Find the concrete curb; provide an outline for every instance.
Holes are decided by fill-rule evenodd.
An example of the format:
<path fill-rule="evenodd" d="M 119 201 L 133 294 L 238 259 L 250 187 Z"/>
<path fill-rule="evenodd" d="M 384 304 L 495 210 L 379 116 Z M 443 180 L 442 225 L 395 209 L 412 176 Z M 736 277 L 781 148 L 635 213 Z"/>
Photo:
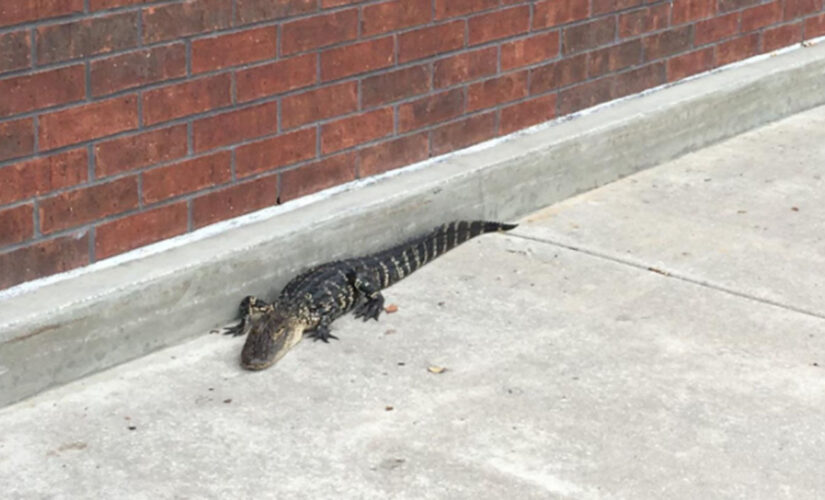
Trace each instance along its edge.
<path fill-rule="evenodd" d="M 515 135 L 489 149 L 474 148 L 468 152 L 339 192 L 314 203 L 286 206 L 273 217 L 253 217 L 251 223 L 223 225 L 232 228 L 167 250 L 84 272 L 7 295 L 0 305 L 0 407 L 57 384 L 61 384 L 203 333 L 230 320 L 242 295 L 271 296 L 290 277 L 306 265 L 335 258 L 366 253 L 451 219 L 481 217 L 505 221 L 785 116 L 825 103 L 825 45 L 801 49 L 717 72 L 636 98 L 622 101 L 579 117 Z"/>

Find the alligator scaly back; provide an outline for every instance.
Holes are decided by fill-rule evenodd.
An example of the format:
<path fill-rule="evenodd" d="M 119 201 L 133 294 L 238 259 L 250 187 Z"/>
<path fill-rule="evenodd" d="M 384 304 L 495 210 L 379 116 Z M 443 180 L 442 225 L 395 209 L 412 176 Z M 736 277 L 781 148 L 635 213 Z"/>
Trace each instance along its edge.
<path fill-rule="evenodd" d="M 413 273 L 424 265 L 470 239 L 485 233 L 509 231 L 517 225 L 483 221 L 456 221 L 439 226 L 428 233 L 368 256 L 331 262 L 316 266 L 298 275 L 284 287 L 276 301 L 270 304 L 249 296 L 241 303 L 241 323 L 227 332 L 236 335 L 248 333 L 241 360 L 242 367 L 253 370 L 261 370 L 273 364 L 298 342 L 305 333 L 317 340 L 327 341 L 335 336 L 330 333 L 330 324 L 337 318 L 351 311 L 364 320 L 377 319 L 383 310 L 384 298 L 381 291 Z"/>

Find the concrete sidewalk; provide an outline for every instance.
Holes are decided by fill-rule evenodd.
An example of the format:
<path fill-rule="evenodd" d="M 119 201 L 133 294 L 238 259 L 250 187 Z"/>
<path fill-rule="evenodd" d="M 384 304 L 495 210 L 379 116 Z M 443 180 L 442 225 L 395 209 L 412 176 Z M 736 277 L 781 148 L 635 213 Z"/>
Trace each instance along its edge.
<path fill-rule="evenodd" d="M 489 236 L 468 243 L 390 289 L 385 296 L 400 309 L 366 325 L 346 317 L 333 326 L 342 340 L 329 346 L 305 341 L 272 369 L 259 373 L 242 372 L 236 363 L 242 341 L 212 334 L 93 376 L 0 410 L 0 484 L 6 498 L 715 498 L 823 498 L 825 492 L 825 222 L 822 216 L 825 180 L 825 108 L 817 108 L 566 201 L 527 218 L 513 234 Z M 429 373 L 431 365 L 447 367 L 442 374 Z"/>

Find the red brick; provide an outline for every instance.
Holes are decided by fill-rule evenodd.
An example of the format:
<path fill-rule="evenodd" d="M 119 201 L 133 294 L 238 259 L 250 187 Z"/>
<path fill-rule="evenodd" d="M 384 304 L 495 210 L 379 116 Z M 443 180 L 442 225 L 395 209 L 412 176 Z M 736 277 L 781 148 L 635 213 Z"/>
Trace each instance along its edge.
<path fill-rule="evenodd" d="M 642 59 L 642 45 L 641 40 L 636 39 L 624 43 L 595 51 L 590 54 L 589 63 L 589 76 L 594 77 L 613 72 L 641 63 Z"/>
<path fill-rule="evenodd" d="M 694 44 L 698 46 L 713 42 L 730 37 L 738 33 L 739 27 L 739 18 L 740 14 L 737 12 L 732 13 L 696 23 L 694 30 Z"/>
<path fill-rule="evenodd" d="M 136 177 L 126 177 L 107 183 L 79 189 L 63 193 L 41 201 L 39 207 L 39 214 L 41 231 L 45 234 L 81 225 L 109 216 L 124 212 L 138 207 L 138 186 Z"/>
<path fill-rule="evenodd" d="M 808 39 L 816 37 L 825 35 L 825 14 L 824 14 L 806 19 L 805 24 L 804 30 L 805 38 Z"/>
<path fill-rule="evenodd" d="M 608 17 L 570 27 L 564 29 L 564 54 L 570 54 L 603 46 L 609 44 L 615 40 L 616 30 L 616 24 L 615 17 Z"/>
<path fill-rule="evenodd" d="M 696 20 L 708 18 L 714 15 L 716 10 L 716 0 L 674 0 L 672 7 L 672 17 L 671 21 L 673 25 L 676 25 Z"/>
<path fill-rule="evenodd" d="M 359 150 L 359 173 L 361 177 L 365 177 L 374 175 L 411 164 L 429 158 L 429 136 L 428 132 L 424 132 L 396 139 L 392 139 L 373 146 L 363 148 Z"/>
<path fill-rule="evenodd" d="M 797 19 L 819 12 L 823 7 L 823 0 L 785 0 L 784 19 L 786 21 Z"/>
<path fill-rule="evenodd" d="M 162 1 L 163 0 L 90 0 L 90 11 L 93 12 L 127 6 L 146 4 Z"/>
<path fill-rule="evenodd" d="M 462 53 L 436 61 L 434 65 L 434 86 L 438 89 L 495 74 L 497 70 L 497 50 L 494 46 L 482 49 Z"/>
<path fill-rule="evenodd" d="M 718 7 L 718 12 L 723 13 L 730 12 L 736 10 L 740 10 L 744 8 L 759 4 L 762 0 L 719 0 Z"/>
<path fill-rule="evenodd" d="M 464 91 L 459 88 L 425 97 L 414 101 L 402 104 L 398 107 L 399 117 L 399 129 L 401 133 L 451 119 L 460 115 L 464 110 Z"/>
<path fill-rule="evenodd" d="M 665 62 L 658 62 L 616 75 L 614 85 L 612 98 L 617 98 L 636 93 L 664 84 L 667 80 L 666 75 L 666 67 Z"/>
<path fill-rule="evenodd" d="M 572 57 L 563 59 L 556 62 L 531 69 L 530 84 L 530 94 L 540 94 L 576 83 L 587 79 L 587 54 L 582 54 Z"/>
<path fill-rule="evenodd" d="M 4 0 L 0 8 L 0 26 L 5 26 L 55 17 L 68 15 L 82 12 L 84 7 L 84 0 Z"/>
<path fill-rule="evenodd" d="M 469 34 L 469 44 L 474 45 L 494 40 L 508 37 L 529 31 L 530 11 L 530 7 L 526 5 L 495 11 L 490 13 L 482 14 L 470 18 L 468 22 Z"/>
<path fill-rule="evenodd" d="M 522 71 L 520 72 L 501 76 L 470 85 L 468 88 L 467 109 L 468 112 L 495 106 L 502 103 L 519 99 L 528 95 L 528 71 Z"/>
<path fill-rule="evenodd" d="M 619 34 L 620 38 L 626 38 L 664 29 L 668 27 L 671 13 L 671 3 L 664 3 L 646 8 L 633 11 L 619 15 Z"/>
<path fill-rule="evenodd" d="M 133 52 L 91 62 L 91 79 L 92 95 L 97 96 L 103 95 L 126 89 L 166 80 L 186 76 L 186 52 L 184 44 L 180 43 Z"/>
<path fill-rule="evenodd" d="M 103 177 L 148 166 L 186 156 L 187 152 L 187 125 L 182 125 L 141 133 L 100 143 L 95 146 L 96 170 L 97 177 Z"/>
<path fill-rule="evenodd" d="M 228 67 L 270 59 L 277 57 L 277 28 L 273 26 L 268 26 L 229 34 L 195 40 L 192 44 L 192 73 L 199 73 L 212 71 Z"/>
<path fill-rule="evenodd" d="M 393 0 L 391 1 L 364 6 L 362 12 L 362 19 L 361 36 L 368 36 L 402 29 L 426 23 L 431 20 L 432 0 Z"/>
<path fill-rule="evenodd" d="M 607 77 L 576 85 L 568 89 L 562 90 L 559 95 L 559 115 L 563 116 L 611 100 L 613 95 L 613 77 Z"/>
<path fill-rule="evenodd" d="M 464 21 L 459 20 L 436 26 L 423 28 L 404 33 L 398 36 L 399 52 L 399 62 L 405 62 L 459 49 L 464 46 L 464 38 L 465 26 Z"/>
<path fill-rule="evenodd" d="M 278 190 L 278 180 L 277 175 L 270 175 L 238 184 L 195 198 L 192 202 L 192 216 L 193 226 L 197 228 L 277 204 Z"/>
<path fill-rule="evenodd" d="M 149 43 L 173 39 L 227 28 L 231 25 L 232 17 L 232 0 L 187 0 L 183 2 L 147 8 L 143 10 L 143 41 Z"/>
<path fill-rule="evenodd" d="M 691 41 L 692 35 L 690 26 L 673 29 L 645 37 L 643 41 L 645 53 L 645 60 L 649 61 L 660 58 L 687 51 L 691 48 Z"/>
<path fill-rule="evenodd" d="M 0 101 L 0 117 L 8 116 L 16 114 L 81 100 L 85 98 L 85 70 L 83 65 L 78 65 L 51 70 L 0 80 L 0 93 L 3 97 Z"/>
<path fill-rule="evenodd" d="M 200 152 L 277 132 L 277 102 L 270 102 L 247 108 L 230 111 L 219 115 L 200 119 L 193 123 L 193 145 L 195 151 Z"/>
<path fill-rule="evenodd" d="M 0 73 L 31 67 L 31 47 L 28 31 L 19 31 L 0 34 Z"/>
<path fill-rule="evenodd" d="M 143 92 L 143 116 L 145 125 L 152 125 L 162 122 L 227 106 L 231 104 L 231 78 L 229 74 L 222 74 L 171 85 L 148 91 Z"/>
<path fill-rule="evenodd" d="M 33 238 L 34 234 L 34 205 L 30 203 L 7 209 L 0 209 L 0 246 L 15 244 Z"/>
<path fill-rule="evenodd" d="M 769 52 L 798 43 L 802 41 L 802 34 L 803 22 L 799 22 L 778 27 L 766 29 L 763 34 L 762 49 L 763 52 Z"/>
<path fill-rule="evenodd" d="M 0 161 L 32 154 L 34 151 L 34 126 L 33 119 L 29 118 L 5 122 L 0 122 Z"/>
<path fill-rule="evenodd" d="M 448 153 L 452 151 L 473 145 L 495 137 L 496 133 L 495 126 L 495 112 L 489 112 L 484 114 L 471 117 L 457 122 L 444 125 L 432 130 L 432 155 L 434 156 Z"/>
<path fill-rule="evenodd" d="M 244 24 L 273 19 L 278 19 L 313 12 L 317 10 L 317 0 L 237 0 L 237 17 L 241 24 Z"/>
<path fill-rule="evenodd" d="M 358 34 L 358 9 L 351 9 L 302 19 L 284 24 L 282 29 L 281 44 L 282 42 L 281 53 L 287 55 L 356 39 Z"/>
<path fill-rule="evenodd" d="M 89 232 L 40 242 L 9 252 L 0 254 L 0 288 L 6 288 L 26 281 L 70 270 L 88 264 L 89 260 Z"/>
<path fill-rule="evenodd" d="M 314 163 L 283 172 L 281 176 L 281 201 L 284 202 L 322 190 L 354 180 L 356 172 L 355 161 L 357 154 L 350 152 L 331 157 Z"/>
<path fill-rule="evenodd" d="M 143 181 L 142 190 L 144 203 L 152 203 L 225 183 L 231 181 L 231 151 L 222 151 L 213 154 L 157 168 L 143 172 L 142 177 Z"/>
<path fill-rule="evenodd" d="M 341 6 L 361 3 L 365 0 L 321 0 L 321 8 L 326 9 Z"/>
<path fill-rule="evenodd" d="M 761 5 L 747 9 L 742 12 L 741 27 L 742 32 L 748 32 L 760 29 L 766 26 L 777 23 L 782 19 L 782 2 L 778 0 L 770 3 Z"/>
<path fill-rule="evenodd" d="M 555 117 L 555 111 L 557 98 L 556 94 L 550 94 L 505 107 L 501 111 L 499 128 L 499 135 L 505 135 L 547 121 Z"/>
<path fill-rule="evenodd" d="M 394 45 L 393 36 L 357 43 L 341 47 L 329 49 L 321 54 L 321 73 L 322 81 L 333 80 L 356 74 L 378 69 L 392 65 L 394 61 Z"/>
<path fill-rule="evenodd" d="M 137 13 L 130 12 L 110 15 L 37 28 L 37 64 L 44 64 L 111 52 L 136 47 L 138 42 Z"/>
<path fill-rule="evenodd" d="M 356 111 L 358 107 L 358 87 L 357 82 L 347 82 L 318 89 L 282 98 L 282 129 L 294 128 L 309 123 Z"/>
<path fill-rule="evenodd" d="M 317 72 L 317 56 L 312 53 L 295 57 L 238 71 L 236 75 L 236 83 L 237 97 L 240 102 L 248 101 L 308 86 L 316 82 Z"/>
<path fill-rule="evenodd" d="M 243 146 L 238 147 L 236 151 L 236 171 L 238 176 L 242 177 L 261 172 L 274 169 L 313 158 L 316 154 L 317 127 L 307 128 Z"/>
<path fill-rule="evenodd" d="M 528 65 L 552 59 L 559 55 L 559 33 L 556 31 L 536 35 L 526 38 L 505 43 L 501 47 L 501 64 L 502 70 L 508 70 L 514 68 Z"/>
<path fill-rule="evenodd" d="M 69 187 L 86 181 L 88 169 L 88 157 L 87 150 L 83 148 L 68 151 L 54 155 L 25 161 L 0 168 L 0 204 L 7 204 L 60 189 Z"/>
<path fill-rule="evenodd" d="M 641 0 L 593 0 L 592 11 L 593 16 L 626 10 L 649 2 Z"/>
<path fill-rule="evenodd" d="M 137 98 L 134 94 L 82 105 L 39 116 L 39 143 L 41 150 L 47 150 L 102 137 L 137 128 L 138 124 Z"/>
<path fill-rule="evenodd" d="M 460 16 L 493 8 L 498 7 L 498 0 L 435 0 L 435 13 L 436 19 L 441 19 Z"/>
<path fill-rule="evenodd" d="M 384 108 L 341 119 L 323 125 L 321 129 L 321 146 L 323 155 L 352 147 L 359 144 L 375 140 L 393 133 L 394 114 L 392 108 Z"/>
<path fill-rule="evenodd" d="M 536 2 L 533 20 L 533 29 L 540 29 L 560 25 L 587 18 L 590 13 L 590 2 L 587 0 L 569 0 L 565 1 L 557 0 Z"/>
<path fill-rule="evenodd" d="M 714 65 L 714 47 L 709 47 L 704 49 L 699 50 L 671 58 L 667 62 L 667 73 L 669 81 L 675 81 L 699 73 L 712 69 Z"/>
<path fill-rule="evenodd" d="M 372 107 L 430 91 L 430 68 L 428 64 L 406 68 L 365 78 L 361 83 L 362 104 L 364 108 Z"/>
<path fill-rule="evenodd" d="M 759 53 L 759 33 L 753 33 L 753 34 L 742 36 L 726 42 L 721 43 L 716 46 L 716 65 L 721 66 L 753 56 Z"/>
<path fill-rule="evenodd" d="M 188 210 L 186 201 L 135 214 L 106 223 L 97 226 L 95 232 L 95 259 L 103 259 L 140 247 L 165 239 L 185 233 L 188 226 Z"/>

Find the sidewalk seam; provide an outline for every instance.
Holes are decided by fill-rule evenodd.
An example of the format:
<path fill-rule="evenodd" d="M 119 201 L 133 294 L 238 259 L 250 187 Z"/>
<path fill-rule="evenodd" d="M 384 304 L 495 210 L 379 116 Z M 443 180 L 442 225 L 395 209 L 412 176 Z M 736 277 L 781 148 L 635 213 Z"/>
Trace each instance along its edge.
<path fill-rule="evenodd" d="M 510 233 L 508 236 L 550 245 L 581 253 L 589 256 L 661 275 L 666 278 L 671 278 L 707 288 L 752 301 L 794 312 L 819 319 L 825 320 L 825 313 L 818 313 L 787 304 L 756 296 L 709 282 L 690 277 L 676 272 L 642 264 L 580 246 L 576 246 L 545 238 L 529 236 L 521 234 Z"/>

